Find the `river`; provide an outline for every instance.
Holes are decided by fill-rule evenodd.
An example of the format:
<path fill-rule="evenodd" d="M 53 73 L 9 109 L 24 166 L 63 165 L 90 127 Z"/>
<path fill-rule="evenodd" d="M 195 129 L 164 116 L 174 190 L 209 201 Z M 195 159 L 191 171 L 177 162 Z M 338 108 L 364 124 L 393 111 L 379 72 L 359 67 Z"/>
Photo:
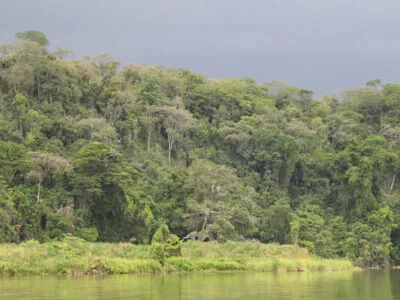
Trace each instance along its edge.
<path fill-rule="evenodd" d="M 267 273 L 198 274 L 141 276 L 135 275 L 100 277 L 4 277 L 0 277 L 0 299 L 25 300 L 42 300 L 46 299 L 59 300 L 81 299 L 88 300 L 132 299 L 176 300 L 181 299 L 249 299 L 253 300 L 264 299 L 338 299 L 342 300 L 349 299 L 376 299 L 380 300 L 393 299 L 400 299 L 400 271 L 362 271 L 360 272 Z"/>

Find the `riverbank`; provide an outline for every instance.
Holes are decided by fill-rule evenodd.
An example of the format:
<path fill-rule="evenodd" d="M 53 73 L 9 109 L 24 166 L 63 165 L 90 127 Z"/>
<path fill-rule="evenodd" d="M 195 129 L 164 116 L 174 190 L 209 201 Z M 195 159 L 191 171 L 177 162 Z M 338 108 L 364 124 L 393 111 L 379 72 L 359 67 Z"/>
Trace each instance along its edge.
<path fill-rule="evenodd" d="M 182 257 L 170 257 L 165 260 L 164 266 L 159 262 L 150 258 L 148 246 L 123 243 L 116 244 L 98 243 L 89 243 L 76 238 L 68 238 L 63 241 L 54 241 L 42 244 L 32 241 L 20 244 L 0 244 L 0 274 L 13 275 L 40 275 L 61 274 L 72 275 L 95 274 L 119 274 L 154 273 L 241 271 L 265 272 L 292 271 L 341 271 L 354 269 L 350 261 L 342 259 L 323 259 L 312 256 L 307 253 L 306 249 L 289 245 L 263 244 L 255 242 L 229 242 L 221 244 L 214 242 L 208 243 L 190 242 L 182 244 Z"/>

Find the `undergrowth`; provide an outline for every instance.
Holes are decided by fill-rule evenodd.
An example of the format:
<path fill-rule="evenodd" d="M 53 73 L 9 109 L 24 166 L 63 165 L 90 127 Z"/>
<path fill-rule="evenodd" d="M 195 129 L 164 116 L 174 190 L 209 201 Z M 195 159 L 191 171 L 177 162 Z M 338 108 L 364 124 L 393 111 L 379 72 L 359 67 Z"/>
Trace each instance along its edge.
<path fill-rule="evenodd" d="M 61 241 L 54 241 L 42 244 L 35 241 L 30 241 L 20 244 L 0 244 L 0 274 L 33 274 L 37 275 L 58 274 L 74 275 L 93 274 L 121 274 L 175 272 L 200 272 L 243 271 L 267 272 L 280 271 L 334 271 L 354 269 L 350 261 L 343 259 L 323 259 L 309 255 L 306 249 L 294 246 L 273 244 L 263 244 L 256 242 L 234 242 L 220 243 L 214 242 L 206 243 L 192 242 L 184 243 L 182 249 L 182 256 L 167 258 L 164 267 L 159 261 L 152 259 L 149 253 L 149 246 L 124 243 L 115 244 L 97 243 L 90 243 L 75 237 L 67 237 Z"/>

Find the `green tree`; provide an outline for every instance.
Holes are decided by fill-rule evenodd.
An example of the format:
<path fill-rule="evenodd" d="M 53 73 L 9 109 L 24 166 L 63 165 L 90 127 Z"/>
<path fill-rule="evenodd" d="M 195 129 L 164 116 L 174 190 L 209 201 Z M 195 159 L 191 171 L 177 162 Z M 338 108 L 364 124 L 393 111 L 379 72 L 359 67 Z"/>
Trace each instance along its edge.
<path fill-rule="evenodd" d="M 291 230 L 290 225 L 293 220 L 293 212 L 289 204 L 279 202 L 265 210 L 264 217 L 261 223 L 260 230 L 261 241 L 266 242 L 272 242 L 276 243 L 285 244 L 292 242 L 290 236 Z"/>
<path fill-rule="evenodd" d="M 254 195 L 252 189 L 244 187 L 240 180 L 235 174 L 234 170 L 225 166 L 217 165 L 208 161 L 199 160 L 193 163 L 188 169 L 188 177 L 187 188 L 191 191 L 191 195 L 188 201 L 188 207 L 189 215 L 187 223 L 189 231 L 199 231 L 204 232 L 212 239 L 225 238 L 234 237 L 238 235 L 248 235 L 254 232 L 255 228 L 256 220 L 254 213 L 256 206 L 252 198 Z"/>
<path fill-rule="evenodd" d="M 47 47 L 49 45 L 49 41 L 46 35 L 43 33 L 39 31 L 35 30 L 26 30 L 28 31 L 20 32 L 16 33 L 16 38 L 24 40 L 29 40 L 27 41 L 35 42 L 39 44 L 43 47 Z"/>
<path fill-rule="evenodd" d="M 380 267 L 389 265 L 389 258 L 391 251 L 392 244 L 390 238 L 391 231 L 395 225 L 392 211 L 387 207 L 383 207 L 369 214 L 365 223 L 361 222 L 357 222 L 352 226 L 352 230 L 349 236 L 346 240 L 346 254 L 354 261 L 361 266 L 366 267 Z"/>
<path fill-rule="evenodd" d="M 40 195 L 42 182 L 46 179 L 48 175 L 59 176 L 71 172 L 71 166 L 69 162 L 65 159 L 59 156 L 53 154 L 47 153 L 33 152 L 35 153 L 31 153 L 31 158 L 29 162 L 30 171 L 26 175 L 27 179 L 36 181 L 38 185 L 37 192 L 37 202 L 40 202 Z"/>

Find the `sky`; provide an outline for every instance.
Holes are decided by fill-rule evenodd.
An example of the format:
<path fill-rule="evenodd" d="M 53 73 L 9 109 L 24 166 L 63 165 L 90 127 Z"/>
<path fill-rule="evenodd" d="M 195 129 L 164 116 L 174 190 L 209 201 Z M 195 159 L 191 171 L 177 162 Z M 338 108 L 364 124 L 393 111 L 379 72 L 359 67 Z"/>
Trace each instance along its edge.
<path fill-rule="evenodd" d="M 48 36 L 52 48 L 60 46 L 72 49 L 77 56 L 94 55 L 107 52 L 123 64 L 138 63 L 188 69 L 214 78 L 237 77 L 251 77 L 261 83 L 273 80 L 280 80 L 299 87 L 313 89 L 318 97 L 326 93 L 331 94 L 347 88 L 364 85 L 369 80 L 379 78 L 384 82 L 400 83 L 400 19 L 398 15 L 400 8 L 400 0 L 182 0 L 0 0 L 0 42 L 12 41 L 15 33 L 30 29 L 40 30 Z"/>

